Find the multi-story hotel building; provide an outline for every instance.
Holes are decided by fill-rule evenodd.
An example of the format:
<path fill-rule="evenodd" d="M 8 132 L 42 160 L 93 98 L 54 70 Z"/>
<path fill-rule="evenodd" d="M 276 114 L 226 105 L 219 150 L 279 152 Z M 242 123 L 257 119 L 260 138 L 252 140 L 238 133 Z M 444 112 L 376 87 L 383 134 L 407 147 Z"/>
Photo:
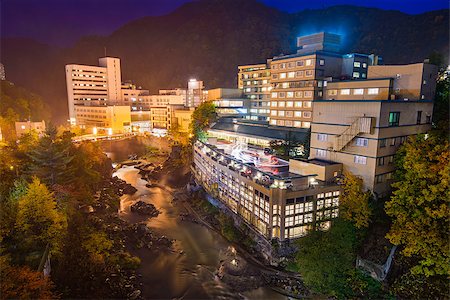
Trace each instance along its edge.
<path fill-rule="evenodd" d="M 212 195 L 216 197 L 220 202 L 237 215 L 251 228 L 268 240 L 276 238 L 282 241 L 288 239 L 304 236 L 309 229 L 317 229 L 326 230 L 330 225 L 330 220 L 338 216 L 339 212 L 339 200 L 340 188 L 333 179 L 341 173 L 341 164 L 331 163 L 318 160 L 306 161 L 291 160 L 288 162 L 265 153 L 261 149 L 248 147 L 242 144 L 237 144 L 212 138 L 204 143 L 197 141 L 194 146 L 194 160 L 192 170 L 196 180 L 200 184 Z"/>
<path fill-rule="evenodd" d="M 205 98 L 202 81 L 190 80 L 187 89 L 162 90 L 156 95 L 150 95 L 148 90 L 137 88 L 131 83 L 121 83 L 120 59 L 109 57 L 99 58 L 99 66 L 80 65 L 74 64 L 66 65 L 66 77 L 70 124 L 92 129 L 92 132 L 115 133 L 120 133 L 132 131 L 151 132 L 155 130 L 159 132 L 172 128 L 174 121 L 182 130 L 187 131 L 186 118 L 192 115 L 191 109 L 185 109 L 185 105 L 194 107 L 201 103 Z"/>
<path fill-rule="evenodd" d="M 374 192 L 378 196 L 382 197 L 389 194 L 392 175 L 395 169 L 394 162 L 394 156 L 399 146 L 405 141 L 408 136 L 430 131 L 437 72 L 437 66 L 422 63 L 409 65 L 395 66 L 369 66 L 367 80 L 328 82 L 324 94 L 324 99 L 314 101 L 313 123 L 311 129 L 311 146 L 310 157 L 314 159 L 330 160 L 344 164 L 344 169 L 362 178 L 366 188 Z"/>
<path fill-rule="evenodd" d="M 250 99 L 250 110 L 245 119 L 256 121 L 268 121 L 269 119 L 270 99 L 269 99 L 271 87 L 270 74 L 270 59 L 264 64 L 247 65 L 238 66 L 238 87 L 246 98 Z"/>
<path fill-rule="evenodd" d="M 122 105 L 122 100 L 120 62 L 118 58 L 107 57 L 99 58 L 99 66 L 94 66 L 71 64 L 66 66 L 66 79 L 68 99 L 69 115 L 69 120 L 72 125 L 79 125 L 83 127 L 105 127 L 102 129 L 112 130 L 116 132 L 120 132 L 129 131 L 131 120 L 129 106 Z M 129 113 L 125 113 L 127 107 Z"/>
<path fill-rule="evenodd" d="M 395 169 L 394 156 L 399 146 L 409 136 L 426 132 L 431 129 L 431 123 L 437 72 L 437 67 L 424 63 L 396 66 L 375 65 L 382 59 L 374 55 L 348 54 L 339 54 L 339 36 L 324 33 L 298 39 L 299 50 L 296 54 L 273 58 L 271 62 L 271 89 L 270 125 L 244 123 L 238 119 L 231 122 L 217 122 L 208 132 L 210 136 L 207 142 L 195 142 L 193 172 L 198 183 L 250 226 L 267 239 L 276 238 L 283 240 L 303 236 L 308 229 L 326 229 L 331 218 L 338 216 L 339 187 L 336 183 L 336 177 L 346 170 L 363 179 L 364 186 L 380 198 L 389 194 L 392 175 Z M 273 139 L 284 139 L 279 134 L 284 131 L 295 132 L 305 132 L 305 128 L 311 128 L 309 160 L 282 160 L 271 155 L 267 148 Z"/>

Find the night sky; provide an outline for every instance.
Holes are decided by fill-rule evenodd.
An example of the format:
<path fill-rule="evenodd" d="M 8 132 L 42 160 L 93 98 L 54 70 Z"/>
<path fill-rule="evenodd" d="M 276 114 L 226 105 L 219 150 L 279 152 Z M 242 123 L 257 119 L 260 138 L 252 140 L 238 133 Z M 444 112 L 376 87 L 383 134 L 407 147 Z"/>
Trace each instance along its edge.
<path fill-rule="evenodd" d="M 81 36 L 96 34 L 105 36 L 129 21 L 146 16 L 155 16 L 169 13 L 190 0 L 0 0 L 1 22 L 1 37 L 23 37 L 32 38 L 39 41 L 60 46 L 69 46 L 78 40 Z M 345 4 L 396 10 L 411 14 L 417 14 L 433 10 L 449 8 L 449 0 L 316 0 L 312 1 L 298 0 L 259 0 L 259 1 L 283 11 L 295 12 L 307 9 L 315 9 Z"/>

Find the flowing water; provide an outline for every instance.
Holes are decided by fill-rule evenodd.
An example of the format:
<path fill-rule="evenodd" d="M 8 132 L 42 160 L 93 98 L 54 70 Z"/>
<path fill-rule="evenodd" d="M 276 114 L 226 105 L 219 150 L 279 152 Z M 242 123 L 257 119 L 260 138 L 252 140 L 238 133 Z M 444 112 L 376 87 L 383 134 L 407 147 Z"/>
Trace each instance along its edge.
<path fill-rule="evenodd" d="M 125 195 L 121 197 L 120 216 L 125 220 L 132 223 L 148 220 L 147 218 L 130 212 L 130 206 L 135 202 L 141 200 L 155 205 L 161 212 L 158 216 L 147 221 L 149 227 L 160 234 L 174 240 L 173 249 L 166 252 L 151 252 L 145 249 L 137 251 L 133 253 L 141 258 L 141 265 L 138 271 L 142 276 L 143 285 L 142 290 L 144 298 L 149 299 L 286 299 L 288 298 L 265 287 L 241 294 L 234 294 L 215 277 L 214 273 L 219 266 L 222 255 L 230 245 L 227 241 L 215 232 L 203 226 L 179 219 L 179 214 L 184 211 L 180 204 L 172 204 L 170 191 L 158 187 L 150 188 L 145 187 L 146 181 L 142 180 L 137 169 L 130 167 L 123 167 L 113 174 L 135 186 L 138 191 L 133 195 Z"/>

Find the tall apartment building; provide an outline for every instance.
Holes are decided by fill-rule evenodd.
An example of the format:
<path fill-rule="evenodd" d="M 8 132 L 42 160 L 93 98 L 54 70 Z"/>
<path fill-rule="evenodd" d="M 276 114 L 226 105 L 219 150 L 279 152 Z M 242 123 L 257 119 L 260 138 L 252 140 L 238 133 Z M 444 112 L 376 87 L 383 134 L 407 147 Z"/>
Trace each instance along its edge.
<path fill-rule="evenodd" d="M 203 94 L 204 86 L 203 81 L 199 81 L 195 79 L 190 79 L 188 83 L 187 90 L 186 101 L 185 106 L 188 107 L 196 107 L 200 105 L 205 99 L 204 92 Z"/>
<path fill-rule="evenodd" d="M 250 100 L 250 109 L 246 118 L 250 120 L 259 121 L 269 121 L 270 97 L 271 84 L 270 77 L 270 59 L 264 64 L 245 65 L 238 66 L 238 88 L 242 90 L 243 95 Z"/>
<path fill-rule="evenodd" d="M 0 80 L 6 80 L 6 76 L 5 69 L 4 65 L 1 62 L 0 65 Z"/>
<path fill-rule="evenodd" d="M 271 78 L 272 90 L 270 94 L 270 125 L 301 128 L 310 128 L 313 114 L 312 101 L 323 99 L 324 80 L 328 78 L 340 78 L 355 79 L 366 78 L 369 65 L 377 61 L 369 55 L 357 54 L 340 54 L 340 47 L 341 41 L 339 35 L 321 32 L 317 34 L 301 37 L 297 41 L 298 50 L 296 54 L 274 57 L 271 63 Z"/>
<path fill-rule="evenodd" d="M 122 100 L 120 62 L 118 58 L 107 57 L 99 58 L 99 66 L 94 66 L 71 64 L 66 66 L 66 78 L 69 113 L 69 120 L 72 125 L 78 125 L 86 127 L 103 127 L 114 126 L 114 131 L 119 132 L 128 131 L 130 126 L 131 118 L 129 112 L 125 113 L 126 109 L 122 106 Z"/>
<path fill-rule="evenodd" d="M 411 65 L 393 66 L 369 66 L 367 80 L 357 80 L 328 82 L 324 91 L 324 99 L 314 101 L 313 120 L 311 130 L 311 145 L 310 158 L 315 159 L 328 160 L 344 164 L 344 169 L 362 178 L 365 187 L 381 197 L 388 195 L 394 169 L 394 156 L 399 146 L 405 141 L 408 136 L 429 131 L 431 127 L 434 94 L 436 83 L 437 67 L 429 64 L 420 63 Z"/>

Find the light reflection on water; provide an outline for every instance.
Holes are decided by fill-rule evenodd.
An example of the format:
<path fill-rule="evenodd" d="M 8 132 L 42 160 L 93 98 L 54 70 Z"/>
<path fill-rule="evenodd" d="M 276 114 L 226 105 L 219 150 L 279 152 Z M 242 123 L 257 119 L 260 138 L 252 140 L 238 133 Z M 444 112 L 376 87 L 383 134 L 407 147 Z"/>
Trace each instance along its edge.
<path fill-rule="evenodd" d="M 171 299 L 175 298 L 192 299 L 285 299 L 287 298 L 267 288 L 261 288 L 239 295 L 231 292 L 215 277 L 214 273 L 218 268 L 222 251 L 226 251 L 229 243 L 218 234 L 205 227 L 190 222 L 182 221 L 177 217 L 182 210 L 179 206 L 175 206 L 171 203 L 172 197 L 169 192 L 158 187 L 145 188 L 146 181 L 142 180 L 137 170 L 132 167 L 123 167 L 114 174 L 136 187 L 138 191 L 133 195 L 122 195 L 119 215 L 125 220 L 132 223 L 145 221 L 146 217 L 130 213 L 130 205 L 139 200 L 151 203 L 161 212 L 157 217 L 150 219 L 147 223 L 153 230 L 174 240 L 173 249 L 165 252 L 153 253 L 145 249 L 135 250 L 133 254 L 139 256 L 142 262 L 138 272 L 143 275 L 142 280 L 144 285 L 142 290 L 144 298 Z"/>

